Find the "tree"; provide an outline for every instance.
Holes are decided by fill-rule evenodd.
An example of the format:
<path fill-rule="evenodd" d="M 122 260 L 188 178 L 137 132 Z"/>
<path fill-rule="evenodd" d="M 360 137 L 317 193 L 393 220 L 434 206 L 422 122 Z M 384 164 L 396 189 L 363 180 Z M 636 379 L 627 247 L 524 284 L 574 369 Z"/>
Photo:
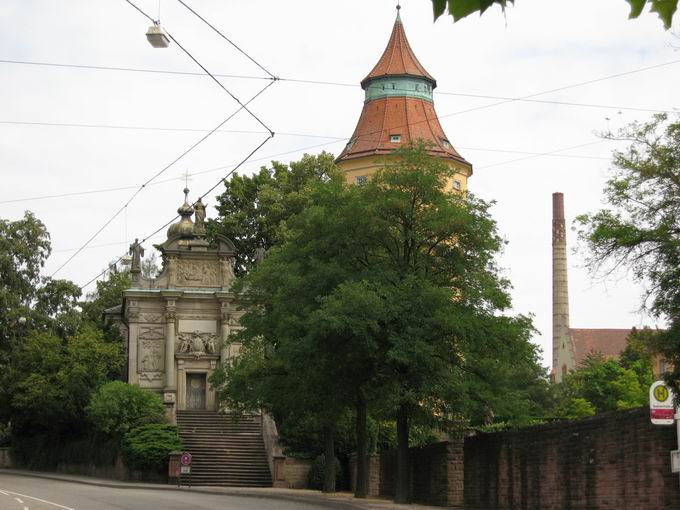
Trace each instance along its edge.
<path fill-rule="evenodd" d="M 482 14 L 490 7 L 497 3 L 504 11 L 509 3 L 514 4 L 514 0 L 432 0 L 435 21 L 448 9 L 448 13 L 457 21 L 473 13 L 478 12 Z M 666 29 L 670 29 L 673 16 L 677 9 L 678 4 L 678 0 L 626 0 L 630 5 L 631 10 L 629 18 L 638 18 L 648 4 L 651 12 L 656 12 L 663 22 Z"/>
<path fill-rule="evenodd" d="M 120 343 L 105 342 L 101 331 L 90 327 L 83 328 L 65 341 L 51 332 L 32 331 L 16 349 L 13 353 L 11 363 L 2 376 L 3 395 L 7 402 L 3 409 L 17 433 L 26 433 L 35 429 L 57 432 L 65 430 L 81 429 L 85 420 L 85 408 L 89 404 L 91 396 L 99 387 L 119 372 L 125 361 Z"/>
<path fill-rule="evenodd" d="M 666 114 L 658 114 L 645 124 L 633 123 L 609 138 L 628 141 L 628 149 L 613 154 L 614 175 L 607 183 L 604 193 L 609 207 L 594 213 L 579 216 L 576 221 L 579 239 L 588 256 L 587 262 L 592 274 L 606 277 L 623 268 L 627 269 L 634 279 L 647 284 L 642 306 L 654 316 L 667 319 L 669 328 L 651 337 L 653 346 L 673 367 L 666 377 L 667 381 L 680 395 L 680 121 L 670 122 Z"/>
<path fill-rule="evenodd" d="M 92 396 L 89 404 L 86 409 L 88 417 L 97 429 L 105 433 L 116 437 L 120 440 L 127 432 L 136 427 L 152 423 L 162 423 L 166 422 L 164 402 L 159 395 L 145 390 L 135 385 L 127 384 L 121 381 L 112 381 L 103 385 Z"/>
<path fill-rule="evenodd" d="M 99 329 L 103 330 L 108 338 L 112 340 L 120 338 L 120 334 L 119 330 L 105 323 L 104 314 L 105 310 L 122 304 L 123 300 L 123 292 L 130 287 L 131 283 L 129 271 L 121 272 L 110 272 L 107 280 L 98 280 L 96 283 L 96 290 L 88 294 L 85 301 L 80 303 L 83 319 Z"/>
<path fill-rule="evenodd" d="M 397 163 L 377 172 L 365 186 L 347 186 L 341 181 L 317 181 L 304 197 L 302 211 L 288 219 L 283 227 L 284 242 L 242 280 L 243 289 L 247 289 L 248 308 L 242 319 L 244 355 L 212 383 L 221 386 L 223 398 L 267 403 L 287 407 L 309 402 L 308 412 L 335 419 L 344 407 L 357 407 L 357 448 L 362 452 L 365 401 L 373 396 L 396 419 L 399 453 L 398 501 L 407 500 L 409 430 L 414 420 L 429 422 L 461 418 L 480 387 L 487 390 L 488 407 L 500 406 L 503 399 L 527 398 L 510 380 L 513 362 L 529 355 L 519 367 L 535 362 L 535 349 L 527 341 L 532 326 L 529 318 L 505 316 L 501 313 L 509 307 L 508 282 L 500 277 L 493 259 L 503 244 L 488 213 L 489 205 L 472 197 L 446 191 L 454 172 L 445 164 L 429 157 L 424 146 L 399 151 Z M 506 387 L 518 390 L 514 393 L 503 391 Z"/>
<path fill-rule="evenodd" d="M 272 162 L 271 168 L 262 167 L 259 173 L 252 176 L 243 176 L 235 174 L 230 181 L 225 181 L 225 190 L 218 198 L 217 208 L 220 216 L 220 220 L 208 220 L 207 227 L 209 235 L 222 234 L 234 242 L 236 249 L 235 274 L 242 275 L 256 263 L 258 248 L 268 249 L 282 241 L 283 237 L 282 225 L 287 218 L 300 211 L 304 203 L 303 192 L 308 183 L 319 180 L 324 181 L 334 178 L 341 178 L 340 170 L 334 165 L 334 157 L 330 154 L 323 152 L 315 156 L 305 155 L 302 160 L 285 165 L 278 162 Z"/>
<path fill-rule="evenodd" d="M 651 364 L 636 361 L 632 367 L 627 368 L 622 360 L 608 359 L 597 352 L 586 357 L 581 366 L 567 375 L 563 383 L 556 387 L 556 400 L 557 404 L 554 411 L 555 417 L 573 419 L 592 415 L 603 412 L 632 408 L 642 406 L 648 403 L 648 395 L 649 387 L 653 380 Z"/>

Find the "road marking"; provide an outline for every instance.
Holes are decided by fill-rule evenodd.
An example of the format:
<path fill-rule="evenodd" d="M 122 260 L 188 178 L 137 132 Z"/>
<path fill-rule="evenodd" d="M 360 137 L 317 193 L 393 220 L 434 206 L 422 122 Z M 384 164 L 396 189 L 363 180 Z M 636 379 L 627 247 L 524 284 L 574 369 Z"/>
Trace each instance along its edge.
<path fill-rule="evenodd" d="M 24 502 L 24 501 L 17 497 L 13 498 L 20 504 L 23 504 Z"/>
<path fill-rule="evenodd" d="M 25 505 L 23 510 L 29 510 L 29 507 L 26 506 Z"/>
<path fill-rule="evenodd" d="M 23 494 L 10 491 L 4 489 L 0 490 L 3 494 L 10 495 L 18 496 L 36 501 L 50 505 L 59 508 L 66 510 L 76 510 L 76 509 L 69 507 L 53 502 L 39 498 Z M 19 498 L 14 498 L 17 499 Z"/>
<path fill-rule="evenodd" d="M 0 494 L 7 496 L 9 496 L 9 494 L 3 491 L 0 491 Z"/>

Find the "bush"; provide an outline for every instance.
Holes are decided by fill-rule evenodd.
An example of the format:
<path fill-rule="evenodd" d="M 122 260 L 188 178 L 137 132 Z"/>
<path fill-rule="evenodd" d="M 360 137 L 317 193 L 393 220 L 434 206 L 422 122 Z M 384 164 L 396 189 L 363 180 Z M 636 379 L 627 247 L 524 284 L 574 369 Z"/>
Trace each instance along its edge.
<path fill-rule="evenodd" d="M 309 473 L 309 488 L 311 489 L 322 490 L 325 478 L 325 468 L 326 464 L 325 455 L 322 454 L 315 458 L 311 465 Z M 340 462 L 337 458 L 334 458 L 336 471 L 336 487 L 342 487 L 343 474 Z"/>
<path fill-rule="evenodd" d="M 157 394 L 144 390 L 137 386 L 124 383 L 120 381 L 113 381 L 102 386 L 92 397 L 87 409 L 87 413 L 95 428 L 105 433 L 122 438 L 126 433 L 134 428 L 147 424 L 165 422 L 164 402 Z"/>
<path fill-rule="evenodd" d="M 122 447 L 123 456 L 127 467 L 134 469 L 163 472 L 167 466 L 169 452 L 181 450 L 182 446 L 176 426 L 164 424 L 148 424 L 130 430 L 124 437 Z"/>

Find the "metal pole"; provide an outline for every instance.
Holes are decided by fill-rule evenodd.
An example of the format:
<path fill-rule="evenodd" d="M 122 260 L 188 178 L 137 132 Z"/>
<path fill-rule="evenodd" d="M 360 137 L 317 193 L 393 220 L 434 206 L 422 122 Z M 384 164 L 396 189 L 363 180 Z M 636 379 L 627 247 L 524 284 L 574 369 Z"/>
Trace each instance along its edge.
<path fill-rule="evenodd" d="M 676 427 L 676 436 L 678 448 L 679 451 L 680 449 L 680 412 L 676 412 L 675 417 L 674 415 Z M 679 482 L 680 480 L 680 474 L 679 476 Z"/>

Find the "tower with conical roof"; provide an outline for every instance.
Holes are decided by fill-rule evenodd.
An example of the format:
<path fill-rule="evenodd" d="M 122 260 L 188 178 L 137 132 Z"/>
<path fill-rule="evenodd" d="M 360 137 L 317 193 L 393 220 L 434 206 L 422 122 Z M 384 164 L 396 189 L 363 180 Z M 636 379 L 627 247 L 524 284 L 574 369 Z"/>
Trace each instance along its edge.
<path fill-rule="evenodd" d="M 397 6 L 397 15 L 390 38 L 384 53 L 370 73 L 360 83 L 365 92 L 365 100 L 358 123 L 352 136 L 335 162 L 345 171 L 348 182 L 361 183 L 380 167 L 384 165 L 385 158 L 399 148 L 422 140 L 427 146 L 430 154 L 445 161 L 456 170 L 456 176 L 452 184 L 453 189 L 466 190 L 468 177 L 472 174 L 472 165 L 457 152 L 441 127 L 434 108 L 433 91 L 437 86 L 436 81 L 419 62 L 408 42 Z"/>

